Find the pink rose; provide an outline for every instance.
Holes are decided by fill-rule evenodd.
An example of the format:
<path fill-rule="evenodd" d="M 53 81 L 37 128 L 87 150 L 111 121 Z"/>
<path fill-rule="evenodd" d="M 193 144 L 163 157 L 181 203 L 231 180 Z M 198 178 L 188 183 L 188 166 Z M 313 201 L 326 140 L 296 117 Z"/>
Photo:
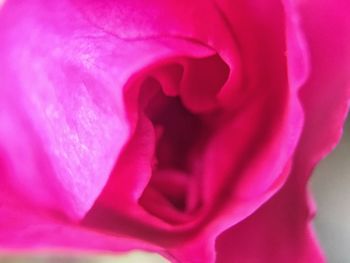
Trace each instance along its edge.
<path fill-rule="evenodd" d="M 349 0 L 311 0 L 307 1 L 285 0 L 256 1 L 236 0 L 199 1 L 75 0 L 47 1 L 39 0 L 23 1 L 7 0 L 0 13 L 0 180 L 0 248 L 8 250 L 37 249 L 97 250 L 118 252 L 140 249 L 158 252 L 177 262 L 323 262 L 324 258 L 319 248 L 311 224 L 314 208 L 306 186 L 312 168 L 337 144 L 350 100 L 350 39 Z"/>

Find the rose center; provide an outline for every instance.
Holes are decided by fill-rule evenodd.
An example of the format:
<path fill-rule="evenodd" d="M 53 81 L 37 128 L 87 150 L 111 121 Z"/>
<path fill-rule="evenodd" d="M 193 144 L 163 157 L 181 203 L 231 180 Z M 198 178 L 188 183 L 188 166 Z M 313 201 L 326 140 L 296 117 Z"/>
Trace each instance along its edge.
<path fill-rule="evenodd" d="M 145 110 L 146 115 L 151 121 L 155 129 L 157 143 L 155 155 L 156 159 L 155 170 L 164 169 L 173 169 L 180 170 L 185 172 L 189 170 L 189 156 L 202 130 L 203 126 L 202 122 L 198 117 L 187 110 L 183 105 L 179 97 L 170 97 L 166 96 L 160 91 L 154 96 Z"/>
<path fill-rule="evenodd" d="M 140 88 L 139 99 L 140 114 L 141 118 L 147 118 L 154 132 L 154 146 L 153 155 L 151 159 L 152 173 L 150 180 L 138 202 L 149 212 L 159 218 L 172 223 L 184 223 L 200 210 L 201 204 L 201 184 L 203 173 L 203 158 L 207 145 L 216 129 L 215 118 L 220 108 L 216 99 L 228 76 L 227 66 L 217 55 L 209 58 L 188 60 L 185 65 L 173 64 L 161 67 L 144 80 Z M 161 76 L 156 74 L 161 71 Z"/>
<path fill-rule="evenodd" d="M 142 87 L 152 94 L 144 107 L 144 113 L 152 123 L 155 135 L 155 148 L 152 167 L 152 177 L 144 195 L 157 195 L 157 200 L 163 202 L 163 205 L 180 213 L 187 212 L 194 209 L 196 205 L 190 202 L 189 190 L 190 184 L 193 178 L 193 167 L 194 159 L 203 139 L 206 130 L 204 124 L 198 115 L 194 114 L 187 110 L 178 96 L 166 96 L 163 92 L 160 83 L 153 78 L 149 78 L 144 83 Z M 150 201 L 145 202 L 140 202 L 148 207 Z"/>

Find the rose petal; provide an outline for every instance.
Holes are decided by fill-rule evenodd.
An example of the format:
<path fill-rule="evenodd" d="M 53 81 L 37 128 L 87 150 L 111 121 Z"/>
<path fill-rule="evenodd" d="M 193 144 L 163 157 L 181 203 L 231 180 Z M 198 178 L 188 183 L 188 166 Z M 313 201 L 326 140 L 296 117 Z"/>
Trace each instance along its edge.
<path fill-rule="evenodd" d="M 92 252 L 107 251 L 115 252 L 119 253 L 134 249 L 163 252 L 161 248 L 155 246 L 140 240 L 120 235 L 112 235 L 88 229 L 73 223 L 53 213 L 44 213 L 40 210 L 27 207 L 10 200 L 9 197 L 2 194 L 1 199 L 6 198 L 6 205 L 0 205 L 0 251 L 4 252 L 9 251 L 12 253 L 18 251 L 41 251 L 49 249 L 77 251 L 88 251 Z"/>
<path fill-rule="evenodd" d="M 298 178 L 293 176 L 278 194 L 260 208 L 253 214 L 242 222 L 221 234 L 217 240 L 217 262 L 249 262 L 253 263 L 264 262 L 284 262 L 288 263 L 297 262 L 323 262 L 323 258 L 317 246 L 317 243 L 312 231 L 307 227 L 308 215 L 303 198 L 304 194 L 297 182 Z"/>
<path fill-rule="evenodd" d="M 132 130 L 125 111 L 123 88 L 133 80 L 133 75 L 146 68 L 155 61 L 161 61 L 173 57 L 184 57 L 199 58 L 212 56 L 213 50 L 197 42 L 186 39 L 162 36 L 158 39 L 123 40 L 91 26 L 68 1 L 53 2 L 37 1 L 22 2 L 8 1 L 1 11 L 0 33 L 1 37 L 0 49 L 2 60 L 0 64 L 1 70 L 1 98 L 0 127 L 1 153 L 9 167 L 7 172 L 1 172 L 1 178 L 6 190 L 22 200 L 18 201 L 34 209 L 44 208 L 76 221 L 81 220 L 91 208 L 104 187 L 124 145 Z M 125 211 L 135 210 L 137 215 L 145 213 L 133 197 L 138 196 L 148 182 L 149 178 L 136 173 L 128 177 L 121 189 L 129 189 L 127 196 L 115 194 L 108 200 L 126 207 Z M 32 239 L 34 245 L 39 239 L 39 235 Z M 125 205 L 130 199 L 134 202 L 132 206 Z M 5 236 L 10 232 L 3 232 Z"/>
<path fill-rule="evenodd" d="M 305 49 L 299 35 L 286 39 L 287 34 L 299 33 L 299 28 L 293 23 L 289 24 L 290 14 L 286 12 L 281 2 L 277 1 L 248 2 L 244 1 L 219 1 L 218 7 L 231 25 L 240 44 L 239 45 L 248 85 L 243 87 L 253 89 L 256 97 L 248 97 L 252 102 L 240 112 L 236 116 L 230 129 L 222 129 L 223 137 L 218 145 L 212 153 L 212 158 L 220 163 L 215 171 L 213 178 L 206 177 L 206 186 L 209 191 L 217 190 L 222 196 L 216 204 L 216 209 L 204 230 L 193 236 L 189 242 L 182 245 L 180 250 L 176 249 L 171 250 L 172 255 L 178 259 L 184 261 L 190 260 L 193 255 L 201 255 L 199 261 L 208 262 L 215 262 L 215 253 L 212 249 L 217 235 L 243 220 L 252 213 L 282 187 L 290 172 L 291 159 L 299 138 L 303 117 L 298 97 L 298 93 L 301 84 L 308 74 L 305 53 Z M 236 169 L 230 178 L 220 178 L 220 171 L 230 166 L 233 162 Z M 285 60 L 285 52 L 287 48 L 294 58 L 298 57 L 303 60 L 298 63 Z M 207 161 L 205 171 L 211 170 L 210 164 L 216 163 Z M 225 193 L 220 186 L 229 185 Z M 222 150 L 233 149 L 233 154 Z M 287 30 L 284 26 L 288 24 L 291 28 Z M 280 22 L 276 24 L 276 16 Z M 268 96 L 271 91 L 271 101 Z M 284 77 L 288 69 L 288 76 Z M 289 69 L 303 65 L 299 68 Z"/>
<path fill-rule="evenodd" d="M 12 174 L 1 179 L 30 202 L 62 211 L 73 219 L 81 219 L 91 207 L 105 185 L 121 150 L 131 133 L 129 122 L 126 115 L 123 97 L 123 88 L 131 76 L 140 69 L 154 61 L 179 54 L 185 56 L 190 53 L 195 57 L 209 54 L 213 52 L 198 44 L 179 39 L 174 46 L 174 39 L 132 41 L 124 41 L 93 27 L 86 21 L 69 1 L 54 2 L 37 1 L 22 3 L 7 1 L 1 12 L 1 84 L 2 95 L 1 128 L 1 142 L 4 153 L 12 164 Z M 138 184 L 146 184 L 148 179 L 133 181 Z M 17 166 L 20 161 L 27 167 Z M 38 189 L 33 194 L 32 189 Z"/>
<path fill-rule="evenodd" d="M 227 31 L 233 26 L 228 23 L 225 27 L 222 19 L 210 12 L 212 24 L 205 32 L 200 30 L 207 19 L 207 15 L 196 21 L 202 21 L 192 28 L 193 15 L 203 14 L 185 4 L 163 6 L 159 3 L 152 5 L 145 5 L 138 1 L 113 3 L 113 12 L 109 12 L 111 2 L 103 1 L 100 9 L 94 4 L 81 5 L 87 17 L 83 17 L 67 2 L 49 3 L 42 1 L 7 4 L 0 26 L 2 62 L 0 66 L 4 76 L 1 76 L 2 90 L 6 95 L 1 117 L 3 121 L 0 132 L 4 155 L 10 158 L 10 163 L 16 163 L 20 160 L 33 164 L 36 157 L 38 164 L 25 171 L 13 166 L 4 178 L 8 190 L 22 194 L 28 201 L 60 211 L 74 219 L 81 219 L 91 207 L 105 185 L 116 160 L 132 131 L 126 115 L 122 89 L 139 70 L 148 68 L 153 62 L 175 56 L 210 57 L 214 52 L 198 43 L 187 39 L 192 37 L 205 43 L 209 43 L 218 50 L 231 70 L 229 78 L 220 92 L 219 98 L 229 107 L 232 103 L 234 87 L 239 82 L 235 72 L 240 70 L 233 38 Z M 280 187 L 289 171 L 288 161 L 298 137 L 302 117 L 295 94 L 306 72 L 301 68 L 288 76 L 295 81 L 291 88 L 291 108 L 283 115 L 286 125 L 282 125 L 281 137 L 277 136 L 267 151 L 271 161 L 275 155 L 282 159 L 272 168 L 261 160 L 254 164 L 256 172 L 251 172 L 249 177 L 240 183 L 238 196 L 232 195 L 228 202 L 233 205 L 224 210 L 222 217 L 218 216 L 202 234 L 190 233 L 182 251 L 175 249 L 173 254 L 185 260 L 190 259 L 197 253 L 202 255 L 203 260 L 212 261 L 215 235 L 250 214 Z M 284 32 L 270 15 L 277 8 L 279 16 L 280 6 L 273 1 L 272 8 L 264 4 L 255 6 L 252 24 L 242 23 L 241 34 L 248 34 L 245 57 L 248 61 L 248 76 L 259 74 L 257 78 L 252 79 L 254 86 L 261 87 L 260 79 L 266 88 L 271 84 L 266 78 L 273 80 L 273 74 L 284 77 L 284 69 L 277 68 L 283 63 L 284 38 L 274 37 L 253 41 L 249 33 L 253 27 L 260 24 L 259 15 L 266 14 L 270 18 L 263 17 L 262 30 L 265 22 L 274 23 L 279 28 L 272 32 L 272 37 Z M 135 209 L 135 214 L 144 219 L 136 199 L 149 180 L 149 176 L 137 174 L 125 181 L 124 195 L 107 198 L 111 203 L 116 202 L 126 211 Z M 186 39 L 153 39 L 160 34 L 173 34 Z M 181 19 L 174 25 L 166 14 L 176 11 Z M 121 12 L 126 5 L 134 16 L 125 16 Z M 205 2 L 199 11 L 211 10 L 212 6 Z M 113 30 L 123 28 L 129 35 L 120 35 Z M 257 182 L 261 182 L 258 195 L 253 194 Z M 41 182 L 42 168 L 48 176 L 46 181 Z M 278 147 L 282 141 L 285 147 L 280 157 Z M 144 10 L 150 16 L 144 16 L 132 10 Z M 102 15 L 93 18 L 89 12 L 96 15 L 96 10 L 102 10 Z M 17 184 L 23 176 L 27 176 L 23 186 Z M 124 202 L 125 198 L 134 201 L 134 207 Z M 42 189 L 33 195 L 29 189 Z M 137 169 L 148 171 L 142 163 Z M 241 197 L 253 197 L 246 202 L 242 201 Z M 105 222 L 101 220 L 94 227 L 99 227 Z M 152 235 L 148 234 L 145 238 L 155 240 Z M 15 150 L 26 153 L 24 158 Z M 272 38 L 276 46 L 269 47 Z M 261 66 L 253 61 L 265 61 Z M 16 92 L 25 95 L 17 99 Z M 259 105 L 255 106 L 254 112 L 259 112 Z M 150 17 L 149 21 L 144 21 L 143 17 Z M 91 23 L 103 29 L 91 27 Z M 175 92 L 170 86 L 168 93 Z M 160 9 L 149 11 L 155 6 Z M 280 51 L 274 56 L 275 48 Z M 43 168 L 42 162 L 49 163 Z M 18 72 L 18 68 L 27 70 Z M 86 145 L 89 151 L 83 150 Z M 135 228 L 136 232 L 143 229 Z"/>
<path fill-rule="evenodd" d="M 29 200 L 40 205 L 47 199 L 51 200 L 47 206 L 63 211 L 72 218 L 79 219 L 90 208 L 106 181 L 115 160 L 128 135 L 128 129 L 119 95 L 116 91 L 112 96 L 110 88 L 116 79 L 103 73 L 101 67 L 110 66 L 110 61 L 96 62 L 102 58 L 96 47 L 102 42 L 96 37 L 87 47 L 82 37 L 86 32 L 88 26 L 81 23 L 81 19 L 68 8 L 63 11 L 72 18 L 65 23 L 57 22 L 65 19 L 62 12 L 56 12 L 52 17 L 47 15 L 53 7 L 44 3 L 41 7 L 34 3 L 18 4 L 8 1 L 2 10 L 1 17 L 1 54 L 2 90 L 6 96 L 8 110 L 4 110 L 1 116 L 4 120 L 1 125 L 3 132 L 1 142 L 13 166 L 13 172 L 5 179 L 10 186 Z M 27 170 L 18 165 L 21 159 L 25 162 L 36 166 Z M 74 34 L 79 34 L 74 38 L 70 38 Z M 14 153 L 14 146 L 19 148 Z M 31 189 L 39 189 L 36 193 Z M 26 133 L 22 135 L 23 131 L 31 131 Z M 20 128 L 12 127 L 17 124 Z"/>
<path fill-rule="evenodd" d="M 292 173 L 289 181 L 278 194 L 245 221 L 232 228 L 219 237 L 217 243 L 217 250 L 219 262 L 235 261 L 246 262 L 324 262 L 324 257 L 318 246 L 310 222 L 314 213 L 314 208 L 306 184 L 312 170 L 316 163 L 328 153 L 337 143 L 341 134 L 343 122 L 349 106 L 350 96 L 350 80 L 349 76 L 350 58 L 350 49 L 348 45 L 350 38 L 350 21 L 347 17 L 350 7 L 347 1 L 328 2 L 324 1 L 304 1 L 299 3 L 300 19 L 311 54 L 311 77 L 303 87 L 301 91 L 302 104 L 305 111 L 305 125 L 299 146 L 295 155 Z"/>

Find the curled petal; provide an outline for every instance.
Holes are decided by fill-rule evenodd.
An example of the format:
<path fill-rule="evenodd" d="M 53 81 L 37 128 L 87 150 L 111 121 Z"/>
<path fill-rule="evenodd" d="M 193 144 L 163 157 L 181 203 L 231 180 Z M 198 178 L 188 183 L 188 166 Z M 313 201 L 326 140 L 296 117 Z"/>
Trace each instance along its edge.
<path fill-rule="evenodd" d="M 350 5 L 345 1 L 339 1 L 335 4 L 324 1 L 301 1 L 297 3 L 288 3 L 288 8 L 296 8 L 299 14 L 300 24 L 304 30 L 305 37 L 309 47 L 310 53 L 311 76 L 302 87 L 300 93 L 301 101 L 305 114 L 305 122 L 302 136 L 295 154 L 290 178 L 281 191 L 246 220 L 222 234 L 217 241 L 217 250 L 219 262 L 226 262 L 228 258 L 233 261 L 266 262 L 324 262 L 325 258 L 320 249 L 313 230 L 311 223 L 315 210 L 312 200 L 307 188 L 307 182 L 314 167 L 337 143 L 341 135 L 343 123 L 348 110 L 350 98 L 350 81 L 349 77 L 350 49 L 348 45 L 350 34 L 350 21 L 344 17 L 350 11 Z"/>

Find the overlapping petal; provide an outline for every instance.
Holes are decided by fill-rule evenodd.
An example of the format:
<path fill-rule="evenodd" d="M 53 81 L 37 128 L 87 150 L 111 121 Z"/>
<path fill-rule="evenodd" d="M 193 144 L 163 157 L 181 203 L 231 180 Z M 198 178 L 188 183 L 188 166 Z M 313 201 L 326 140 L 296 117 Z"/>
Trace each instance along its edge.
<path fill-rule="evenodd" d="M 349 37 L 345 14 L 335 17 L 337 9 L 332 5 L 300 2 L 297 10 L 290 1 L 193 1 L 189 2 L 169 1 L 51 1 L 34 0 L 24 2 L 8 1 L 0 14 L 1 94 L 0 115 L 1 199 L 4 205 L 0 212 L 13 218 L 0 221 L 1 247 L 55 247 L 122 251 L 133 248 L 165 250 L 177 261 L 213 262 L 215 258 L 215 241 L 219 261 L 247 259 L 243 253 L 253 251 L 250 259 L 283 260 L 300 256 L 305 262 L 313 257 L 321 260 L 308 224 L 310 219 L 305 184 L 312 167 L 337 141 L 349 98 L 347 70 L 349 51 L 345 44 Z M 309 13 L 315 4 L 330 21 L 321 31 L 317 26 L 327 20 L 322 16 L 317 18 Z M 272 254 L 270 247 L 260 246 L 269 235 L 279 245 L 279 253 Z M 307 48 L 300 27 L 304 28 L 311 55 L 311 79 L 304 85 L 309 73 Z M 286 205 L 296 213 L 292 221 L 284 211 Z M 255 229 L 261 234 L 250 238 L 243 234 Z M 341 29 L 340 36 L 328 37 L 336 27 Z M 17 207 L 23 210 L 25 221 L 20 221 Z M 23 229 L 29 233 L 21 238 L 16 234 Z M 80 244 L 76 233 L 87 236 Z M 345 11 L 349 9 L 347 3 L 340 1 Z M 157 165 L 168 168 L 155 172 Z M 54 229 L 60 230 L 60 237 L 55 236 Z M 180 170 L 167 169 L 175 164 Z M 194 146 L 191 152 L 183 144 Z M 302 19 L 299 25 L 298 10 Z"/>
<path fill-rule="evenodd" d="M 315 165 L 331 150 L 335 147 L 341 135 L 343 123 L 349 107 L 350 95 L 349 75 L 350 49 L 347 44 L 350 37 L 350 20 L 344 17 L 350 9 L 349 4 L 345 1 L 339 1 L 335 4 L 325 1 L 300 1 L 296 3 L 287 3 L 287 8 L 294 8 L 297 12 L 293 18 L 294 23 L 300 23 L 310 52 L 310 77 L 302 87 L 300 94 L 302 105 L 305 112 L 305 122 L 301 139 L 294 157 L 290 178 L 281 191 L 246 220 L 222 234 L 217 242 L 218 260 L 222 262 L 232 261 L 247 262 L 324 262 L 325 258 L 321 251 L 315 236 L 311 221 L 315 212 L 314 205 L 307 186 L 308 180 Z"/>

